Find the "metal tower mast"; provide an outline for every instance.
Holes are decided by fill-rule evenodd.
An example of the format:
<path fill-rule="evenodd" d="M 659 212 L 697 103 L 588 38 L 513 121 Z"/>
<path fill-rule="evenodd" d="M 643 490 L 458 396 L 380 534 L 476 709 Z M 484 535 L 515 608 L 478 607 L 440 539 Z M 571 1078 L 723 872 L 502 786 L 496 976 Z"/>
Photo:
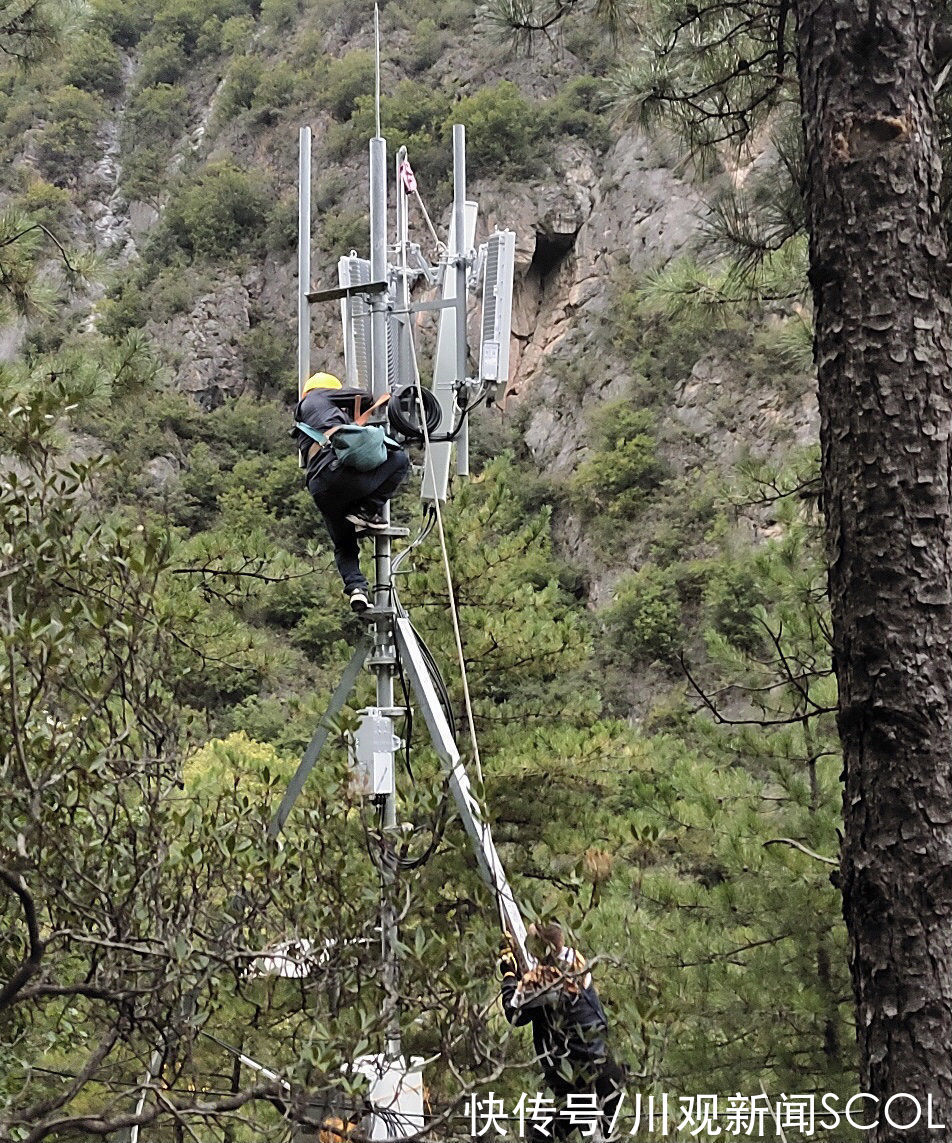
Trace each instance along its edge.
<path fill-rule="evenodd" d="M 456 742 L 440 705 L 424 652 L 408 619 L 397 616 L 392 584 L 392 540 L 410 535 L 407 529 L 391 527 L 374 535 L 374 607 L 366 613 L 371 629 L 358 645 L 272 821 L 269 834 L 277 837 L 326 741 L 330 723 L 343 708 L 365 664 L 376 677 L 376 706 L 362 711 L 354 749 L 354 763 L 364 788 L 377 804 L 381 838 L 381 924 L 386 1052 L 379 1058 L 378 1076 L 391 1089 L 412 1072 L 402 1057 L 399 1017 L 399 973 L 395 903 L 396 859 L 394 836 L 396 830 L 395 753 L 400 744 L 394 733 L 394 720 L 408 712 L 394 705 L 394 677 L 400 661 L 448 778 L 448 785 L 473 848 L 480 873 L 494 895 L 502 927 L 511 935 L 524 968 L 532 962 L 525 949 L 526 928 L 482 811 L 472 791 Z M 368 265 L 355 258 L 341 259 L 339 288 L 319 291 L 310 290 L 310 129 L 300 132 L 298 371 L 301 385 L 310 372 L 310 305 L 341 299 L 347 349 L 356 359 L 347 361 L 347 378 L 370 384 L 374 398 L 418 383 L 409 315 L 425 308 L 441 313 L 434 383 L 444 420 L 452 426 L 458 394 L 467 392 L 467 279 L 475 231 L 476 203 L 466 203 L 465 128 L 453 127 L 454 189 L 450 252 L 444 269 L 442 301 L 411 304 L 406 194 L 399 173 L 407 152 L 402 147 L 397 157 L 396 235 L 399 265 L 388 264 L 387 201 L 387 144 L 379 134 L 369 142 L 370 256 Z M 445 500 L 451 438 L 445 436 L 427 451 L 423 497 Z M 463 418 L 457 441 L 461 440 L 459 472 L 468 472 Z M 393 1137 L 393 1126 L 380 1123 L 381 1136 L 372 1128 L 372 1138 Z M 423 1124 L 407 1122 L 406 1135 L 414 1134 Z M 376 416 L 387 418 L 386 406 Z"/>

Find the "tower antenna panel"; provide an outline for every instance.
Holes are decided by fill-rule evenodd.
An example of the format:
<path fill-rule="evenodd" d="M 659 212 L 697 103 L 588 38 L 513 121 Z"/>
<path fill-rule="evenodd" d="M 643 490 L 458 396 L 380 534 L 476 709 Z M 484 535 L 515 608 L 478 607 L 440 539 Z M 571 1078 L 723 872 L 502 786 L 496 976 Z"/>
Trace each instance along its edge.
<path fill-rule="evenodd" d="M 351 295 L 341 300 L 341 316 L 343 332 L 346 384 L 368 389 L 372 389 L 372 332 L 371 307 L 361 295 Z M 340 258 L 338 264 L 338 283 L 342 287 L 368 284 L 372 280 L 370 261 L 352 254 Z M 392 392 L 399 388 L 398 368 L 394 319 L 388 315 L 386 322 L 388 388 Z"/>
<path fill-rule="evenodd" d="M 440 315 L 433 371 L 433 390 L 442 410 L 440 432 L 447 432 L 452 428 L 457 415 L 456 399 L 458 372 L 458 328 L 455 308 L 444 308 Z M 452 447 L 451 443 L 432 443 L 428 449 L 421 496 L 425 500 L 446 500 Z M 466 252 L 474 246 L 478 208 L 477 203 L 468 200 L 465 205 L 463 242 L 457 247 L 455 219 L 451 222 L 449 240 L 450 251 Z M 457 275 L 448 271 L 443 278 L 442 301 L 446 303 L 457 301 Z"/>
<path fill-rule="evenodd" d="M 515 234 L 511 230 L 493 232 L 485 245 L 481 334 L 479 356 L 479 378 L 482 383 L 505 385 L 508 380 L 515 250 Z"/>
<path fill-rule="evenodd" d="M 358 295 L 351 295 L 341 300 L 341 316 L 343 331 L 346 380 L 349 385 L 370 389 L 372 380 L 372 355 L 371 310 L 366 300 Z M 338 264 L 338 280 L 341 288 L 370 283 L 370 264 L 368 260 L 351 255 L 340 258 Z"/>

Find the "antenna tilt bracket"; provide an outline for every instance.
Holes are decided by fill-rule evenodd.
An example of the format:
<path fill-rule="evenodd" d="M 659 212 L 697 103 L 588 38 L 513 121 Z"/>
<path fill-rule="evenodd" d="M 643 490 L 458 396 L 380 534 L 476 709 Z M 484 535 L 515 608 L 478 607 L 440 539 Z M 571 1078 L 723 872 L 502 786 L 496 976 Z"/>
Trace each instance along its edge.
<path fill-rule="evenodd" d="M 310 292 L 306 295 L 308 303 L 316 303 L 341 299 L 349 296 L 382 293 L 388 289 L 388 282 L 370 282 L 369 283 L 338 287 L 324 290 Z"/>

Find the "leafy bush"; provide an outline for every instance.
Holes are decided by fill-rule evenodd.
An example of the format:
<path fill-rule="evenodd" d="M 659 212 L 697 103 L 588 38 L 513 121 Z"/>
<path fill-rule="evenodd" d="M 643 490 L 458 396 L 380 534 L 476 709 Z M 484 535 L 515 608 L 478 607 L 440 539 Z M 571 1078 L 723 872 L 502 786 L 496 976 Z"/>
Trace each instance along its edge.
<path fill-rule="evenodd" d="M 96 95 L 68 85 L 54 91 L 49 98 L 47 122 L 38 140 L 38 155 L 42 169 L 52 177 L 70 175 L 86 157 L 94 141 L 97 127 L 105 112 L 103 101 Z"/>
<path fill-rule="evenodd" d="M 149 26 L 150 12 L 147 6 L 139 0 L 90 0 L 92 26 L 102 30 L 117 45 L 126 49 L 134 47 Z"/>
<path fill-rule="evenodd" d="M 603 82 L 592 76 L 577 76 L 569 81 L 561 90 L 557 96 L 546 103 L 543 120 L 543 129 L 548 136 L 558 139 L 567 135 L 583 138 L 596 149 L 607 149 L 611 138 L 607 117 L 601 113 L 605 105 Z"/>
<path fill-rule="evenodd" d="M 277 30 L 283 30 L 291 28 L 296 21 L 300 8 L 299 0 L 262 0 L 260 15 L 261 22 L 266 25 Z"/>
<path fill-rule="evenodd" d="M 220 29 L 218 50 L 227 55 L 231 55 L 246 51 L 250 44 L 254 35 L 255 25 L 253 17 L 245 15 L 231 17 L 222 23 Z M 200 42 L 196 54 L 208 54 L 203 51 L 203 46 Z"/>
<path fill-rule="evenodd" d="M 208 165 L 194 182 L 180 184 L 170 197 L 161 225 L 164 234 L 189 257 L 219 259 L 260 246 L 270 201 L 270 193 L 263 180 L 255 174 L 248 174 L 227 160 Z"/>
<path fill-rule="evenodd" d="M 178 137 L 182 130 L 189 108 L 187 93 L 183 87 L 163 83 L 138 90 L 132 99 L 124 116 L 121 143 L 124 148 L 132 148 L 143 143 L 150 144 L 156 141 L 170 143 Z"/>
<path fill-rule="evenodd" d="M 143 52 L 137 73 L 137 84 L 140 89 L 162 84 L 170 85 L 178 82 L 185 74 L 188 64 L 187 55 L 181 36 L 170 36 L 169 38 L 152 44 Z"/>
<path fill-rule="evenodd" d="M 767 601 L 753 566 L 747 561 L 735 561 L 724 559 L 714 563 L 707 572 L 702 596 L 708 621 L 714 631 L 729 640 L 735 647 L 747 652 L 754 651 L 765 637 L 764 629 L 756 620 L 757 612 Z"/>
<path fill-rule="evenodd" d="M 294 102 L 298 96 L 299 84 L 296 71 L 286 60 L 269 67 L 260 78 L 255 88 L 251 105 L 259 120 L 266 122 L 273 121 L 278 110 L 288 106 Z"/>
<path fill-rule="evenodd" d="M 632 408 L 629 400 L 623 399 L 604 405 L 590 419 L 590 439 L 594 450 L 579 466 L 571 481 L 571 494 L 576 507 L 612 520 L 628 520 L 641 509 L 648 493 L 659 486 L 666 472 L 657 452 L 657 443 L 653 433 L 654 415 L 650 410 Z"/>
<path fill-rule="evenodd" d="M 341 122 L 348 120 L 356 109 L 358 100 L 372 95 L 374 88 L 374 55 L 368 50 L 354 50 L 341 58 L 333 60 L 320 80 L 315 94 L 324 109 Z"/>
<path fill-rule="evenodd" d="M 330 255 L 339 256 L 348 254 L 352 249 L 365 257 L 369 249 L 369 225 L 367 213 L 361 211 L 343 211 L 336 213 L 330 213 L 322 216 L 317 237 L 320 247 Z"/>
<path fill-rule="evenodd" d="M 122 91 L 122 60 L 118 50 L 105 31 L 98 29 L 79 35 L 73 42 L 63 64 L 61 76 L 64 83 L 86 91 L 106 96 L 116 96 Z"/>
<path fill-rule="evenodd" d="M 320 212 L 330 211 L 333 207 L 337 207 L 351 184 L 351 180 L 344 171 L 336 168 L 331 168 L 319 177 L 313 186 L 311 199 L 313 210 Z"/>
<path fill-rule="evenodd" d="M 603 617 L 607 628 L 619 650 L 637 662 L 669 659 L 681 639 L 681 609 L 673 571 L 648 564 L 622 580 L 618 588 L 614 602 L 605 610 Z"/>
<path fill-rule="evenodd" d="M 178 137 L 186 121 L 189 107 L 187 95 L 183 87 L 176 85 L 161 84 L 139 89 L 132 99 L 124 117 L 120 140 L 123 152 L 122 177 L 123 190 L 130 199 L 154 200 L 164 186 L 166 171 L 173 143 Z"/>
<path fill-rule="evenodd" d="M 438 62 L 446 49 L 449 39 L 447 33 L 439 28 L 432 18 L 426 17 L 418 23 L 402 60 L 411 75 L 426 72 Z"/>
<path fill-rule="evenodd" d="M 0 100 L 0 134 L 3 138 L 12 142 L 19 147 L 24 133 L 34 127 L 44 116 L 46 109 L 41 97 L 36 91 L 22 92 L 15 93 Z"/>
<path fill-rule="evenodd" d="M 461 33 L 471 30 L 476 8 L 473 0 L 402 0 L 397 4 L 390 4 L 387 8 L 387 15 L 399 25 L 411 29 L 416 29 L 423 21 L 433 21 L 436 28 Z"/>
<path fill-rule="evenodd" d="M 463 123 L 467 131 L 467 157 L 475 174 L 486 176 L 501 168 L 513 174 L 530 174 L 539 161 L 540 120 L 537 111 L 530 105 L 517 86 L 507 80 L 491 86 L 482 88 L 453 106 L 451 116 L 443 123 L 442 138 L 450 141 L 452 122 Z"/>
<path fill-rule="evenodd" d="M 443 175 L 448 153 L 443 137 L 452 102 L 452 93 L 427 83 L 407 79 L 401 81 L 390 96 L 381 99 L 381 113 L 384 135 L 391 150 L 406 144 L 415 171 L 429 186 L 434 186 Z M 332 156 L 343 157 L 363 148 L 374 131 L 374 104 L 372 95 L 358 97 L 356 108 L 349 121 L 328 132 L 327 145 Z"/>
<path fill-rule="evenodd" d="M 294 342 L 287 330 L 272 322 L 262 322 L 249 330 L 242 343 L 245 370 L 248 377 L 259 393 L 266 389 L 282 389 L 287 382 L 294 383 Z"/>
<path fill-rule="evenodd" d="M 264 64 L 258 56 L 239 56 L 231 62 L 223 83 L 216 110 L 220 120 L 227 121 L 243 110 L 251 108 L 259 84 L 264 72 Z"/>
<path fill-rule="evenodd" d="M 32 220 L 48 227 L 54 227 L 63 223 L 69 213 L 71 202 L 68 192 L 64 189 L 38 178 L 34 178 L 23 192 L 14 200 L 13 208 L 28 215 Z"/>

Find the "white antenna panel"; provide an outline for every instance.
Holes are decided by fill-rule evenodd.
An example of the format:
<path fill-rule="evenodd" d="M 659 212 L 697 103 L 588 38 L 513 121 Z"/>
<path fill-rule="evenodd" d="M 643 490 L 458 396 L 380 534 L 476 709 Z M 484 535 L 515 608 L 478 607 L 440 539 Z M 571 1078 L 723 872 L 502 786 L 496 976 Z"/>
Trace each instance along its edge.
<path fill-rule="evenodd" d="M 341 312 L 343 331 L 346 380 L 348 385 L 372 390 L 372 333 L 371 308 L 365 298 L 358 295 L 352 295 L 341 300 Z M 338 264 L 338 280 L 341 287 L 367 284 L 371 281 L 370 260 L 351 255 L 340 258 Z M 398 372 L 394 318 L 388 314 L 387 324 L 387 361 L 388 387 L 391 392 L 397 388 Z"/>
<path fill-rule="evenodd" d="M 370 389 L 372 376 L 371 357 L 371 310 L 365 299 L 359 296 L 352 295 L 341 300 L 341 314 L 343 331 L 346 381 L 349 385 Z M 338 280 L 341 287 L 370 283 L 370 262 L 352 255 L 340 258 L 338 264 Z"/>
<path fill-rule="evenodd" d="M 485 269 L 483 287 L 483 305 L 479 359 L 480 367 L 479 374 L 481 382 L 506 383 L 508 379 L 515 249 L 515 232 L 506 230 L 493 232 L 486 244 Z"/>

